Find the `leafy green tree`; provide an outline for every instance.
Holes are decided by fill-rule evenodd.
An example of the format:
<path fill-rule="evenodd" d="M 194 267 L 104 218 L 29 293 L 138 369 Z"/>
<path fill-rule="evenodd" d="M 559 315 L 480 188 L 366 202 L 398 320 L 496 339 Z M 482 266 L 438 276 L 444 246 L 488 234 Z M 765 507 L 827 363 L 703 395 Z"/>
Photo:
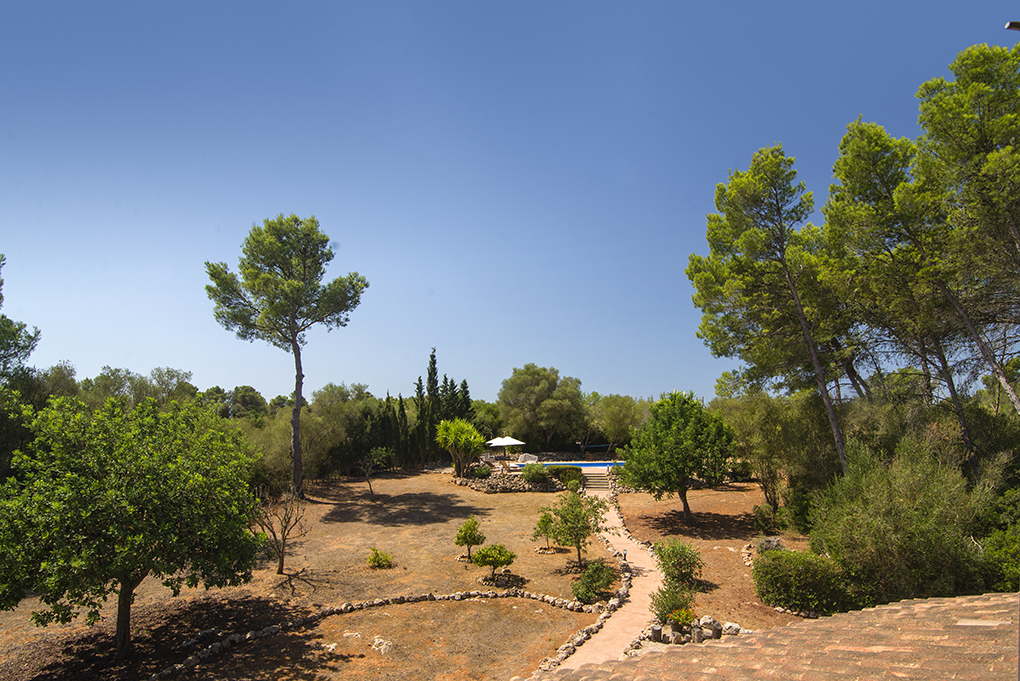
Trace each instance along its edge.
<path fill-rule="evenodd" d="M 363 454 L 359 462 L 359 468 L 365 478 L 370 491 L 370 495 L 374 497 L 374 493 L 371 483 L 371 478 L 377 467 L 384 466 L 393 458 L 393 453 L 390 449 L 383 447 L 376 447 Z"/>
<path fill-rule="evenodd" d="M 939 219 L 938 229 L 928 230 L 924 244 L 932 249 L 929 265 L 936 275 L 931 279 L 950 305 L 1016 410 L 1020 414 L 1020 398 L 1010 383 L 988 335 L 989 326 L 1014 323 L 1020 303 L 1017 296 L 1020 265 L 1020 150 L 1016 147 L 1020 124 L 1020 48 L 975 45 L 962 51 L 950 66 L 955 79 L 934 78 L 919 87 L 921 137 L 919 141 L 915 190 L 905 195 Z"/>
<path fill-rule="evenodd" d="M 503 382 L 497 398 L 501 418 L 509 432 L 519 439 L 551 449 L 556 442 L 561 443 L 578 429 L 585 419 L 586 412 L 578 378 L 561 377 L 555 368 L 546 368 L 530 363 L 521 368 L 513 370 L 512 376 Z"/>
<path fill-rule="evenodd" d="M 24 323 L 13 321 L 5 315 L 0 314 L 0 380 L 7 381 L 16 373 L 22 369 L 26 361 L 39 342 L 40 332 L 36 327 L 30 332 Z M 0 277 L 0 308 L 3 303 L 3 296 L 2 291 L 3 279 Z M 0 253 L 0 271 L 5 263 L 5 256 Z"/>
<path fill-rule="evenodd" d="M 469 422 L 459 418 L 440 422 L 436 429 L 436 442 L 443 448 L 450 452 L 453 459 L 455 477 L 463 477 L 466 467 L 478 454 L 484 450 L 485 442 L 480 434 Z"/>
<path fill-rule="evenodd" d="M 471 422 L 476 428 L 486 441 L 497 438 L 502 428 L 502 422 L 500 418 L 498 405 L 484 400 L 474 400 L 472 403 L 472 415 Z"/>
<path fill-rule="evenodd" d="M 239 262 L 240 277 L 230 271 L 225 263 L 206 262 L 206 271 L 212 282 L 205 290 L 215 304 L 214 315 L 220 324 L 243 340 L 262 340 L 293 354 L 295 366 L 294 406 L 291 417 L 291 447 L 294 490 L 300 497 L 303 493 L 303 476 L 300 431 L 303 379 L 301 352 L 307 330 L 318 323 L 329 329 L 346 326 L 351 311 L 359 304 L 362 293 L 368 286 L 367 279 L 355 272 L 322 284 L 326 267 L 334 256 L 327 236 L 321 232 L 314 216 L 302 219 L 293 214 L 285 217 L 281 214 L 274 219 L 265 219 L 262 226 L 254 225 L 242 246 L 242 256 Z"/>
<path fill-rule="evenodd" d="M 485 541 L 485 535 L 481 533 L 478 519 L 472 515 L 459 527 L 454 541 L 456 546 L 466 546 L 468 559 L 471 560 L 471 547 L 482 545 Z"/>
<path fill-rule="evenodd" d="M 598 418 L 602 430 L 605 434 L 611 448 L 629 441 L 633 431 L 641 424 L 641 410 L 639 404 L 633 397 L 611 394 L 602 397 L 598 402 L 597 407 Z"/>
<path fill-rule="evenodd" d="M 830 341 L 838 335 L 831 322 L 839 317 L 831 312 L 835 298 L 822 287 L 818 274 L 824 244 L 818 230 L 808 225 L 798 231 L 813 209 L 813 199 L 803 182 L 797 182 L 792 158 L 786 156 L 780 144 L 756 151 L 746 172 L 731 171 L 728 183 L 717 185 L 715 203 L 718 213 L 708 215 L 707 237 L 711 251 L 708 257 L 691 254 L 686 274 L 695 287 L 694 304 L 704 312 L 698 334 L 716 356 L 739 357 L 761 377 L 789 376 L 799 388 L 806 364 L 823 401 L 840 461 L 845 469 L 845 450 L 842 433 L 828 388 L 833 358 L 825 358 L 819 340 Z"/>
<path fill-rule="evenodd" d="M 691 478 L 696 476 L 710 483 L 721 481 L 726 469 L 727 460 L 733 452 L 733 431 L 719 416 L 706 410 L 700 401 L 686 393 L 674 392 L 664 396 L 651 407 L 650 417 L 636 434 L 626 453 L 621 478 L 625 483 L 650 492 L 656 500 L 676 494 L 682 499 L 685 519 L 690 522 L 693 518 L 687 498 Z"/>
<path fill-rule="evenodd" d="M 550 513 L 554 521 L 553 537 L 558 545 L 575 547 L 577 554 L 577 566 L 583 565 L 582 551 L 590 542 L 591 538 L 606 529 L 605 516 L 608 510 L 608 502 L 598 497 L 580 494 L 571 490 L 559 495 L 554 505 L 540 509 L 540 513 Z"/>
<path fill-rule="evenodd" d="M 130 612 L 135 588 L 149 575 L 158 578 L 177 595 L 183 585 L 227 586 L 248 581 L 263 539 L 250 531 L 257 504 L 246 486 L 253 463 L 237 433 L 217 432 L 208 415 L 195 403 L 177 404 L 162 412 L 154 400 L 146 400 L 127 413 L 113 400 L 95 412 L 80 401 L 57 397 L 30 422 L 34 438 L 26 453 L 14 459 L 15 474 L 0 491 L 0 608 L 13 608 L 28 590 L 37 592 L 47 609 L 33 614 L 36 623 L 68 622 L 83 608 L 88 624 L 94 623 L 108 594 L 117 593 L 116 653 L 119 660 L 131 655 Z"/>
<path fill-rule="evenodd" d="M 907 139 L 893 139 L 878 125 L 857 121 L 851 123 L 840 145 L 840 156 L 834 165 L 835 184 L 831 185 L 829 198 L 823 210 L 827 218 L 826 235 L 837 266 L 829 273 L 830 281 L 841 290 L 857 321 L 866 331 L 872 354 L 881 355 L 886 362 L 901 362 L 918 367 L 923 377 L 923 397 L 929 405 L 934 401 L 938 384 L 945 387 L 967 448 L 974 452 L 959 382 L 970 371 L 968 334 L 940 289 L 944 268 L 936 265 L 942 258 L 944 226 L 932 225 L 910 198 L 917 191 L 910 186 L 917 147 Z"/>
<path fill-rule="evenodd" d="M 481 567 L 488 566 L 492 568 L 491 580 L 495 581 L 495 573 L 496 569 L 511 565 L 517 557 L 515 553 L 510 550 L 503 544 L 494 544 L 477 550 L 472 560 L 474 564 Z"/>
<path fill-rule="evenodd" d="M 555 537 L 555 521 L 551 512 L 547 510 L 543 510 L 540 514 L 533 531 L 532 540 L 536 540 L 540 538 L 545 538 L 547 543 L 546 549 L 551 549 L 550 540 Z"/>

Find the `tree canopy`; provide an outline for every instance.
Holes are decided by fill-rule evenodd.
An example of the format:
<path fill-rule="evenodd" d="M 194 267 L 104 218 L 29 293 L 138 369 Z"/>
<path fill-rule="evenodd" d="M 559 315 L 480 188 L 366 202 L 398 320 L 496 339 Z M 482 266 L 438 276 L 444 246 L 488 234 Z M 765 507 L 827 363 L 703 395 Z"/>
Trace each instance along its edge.
<path fill-rule="evenodd" d="M 328 237 L 319 230 L 318 220 L 313 216 L 304 220 L 293 214 L 285 217 L 281 214 L 274 219 L 265 219 L 262 226 L 254 225 L 243 244 L 239 264 L 240 276 L 231 272 L 226 264 L 206 262 L 206 271 L 212 282 L 205 290 L 215 304 L 214 315 L 220 324 L 243 340 L 262 340 L 291 353 L 295 363 L 295 383 L 291 446 L 294 490 L 300 497 L 303 481 L 300 432 L 303 377 L 301 350 L 306 341 L 305 332 L 314 325 L 321 324 L 328 330 L 347 325 L 351 311 L 359 304 L 362 293 L 368 286 L 367 279 L 355 272 L 322 284 L 326 268 L 334 256 Z"/>
<path fill-rule="evenodd" d="M 510 378 L 504 380 L 497 398 L 501 418 L 508 433 L 532 445 L 551 449 L 555 443 L 561 444 L 579 428 L 586 416 L 586 412 L 578 378 L 561 377 L 555 368 L 538 367 L 535 363 L 528 363 L 522 368 L 515 368 Z"/>
<path fill-rule="evenodd" d="M 823 340 L 832 350 L 839 338 L 841 316 L 834 311 L 835 298 L 825 290 L 825 282 L 818 275 L 821 266 L 823 242 L 819 231 L 809 224 L 798 230 L 813 210 L 813 199 L 803 182 L 797 182 L 793 158 L 786 156 L 781 144 L 756 151 L 747 171 L 731 171 L 728 183 L 717 185 L 715 203 L 719 213 L 708 215 L 709 256 L 690 255 L 687 275 L 697 290 L 692 300 L 704 313 L 698 334 L 717 356 L 737 356 L 746 362 L 759 379 L 782 377 L 793 387 L 803 387 L 805 375 L 811 375 L 824 403 L 839 458 L 845 469 L 845 449 L 841 430 L 829 392 L 831 359 L 823 357 Z"/>
<path fill-rule="evenodd" d="M 625 454 L 625 463 L 621 475 L 624 482 L 637 488 L 647 490 L 658 500 L 677 494 L 682 501 L 685 518 L 689 521 L 693 518 L 687 498 L 691 477 L 697 477 L 713 484 L 721 481 L 728 460 L 733 450 L 733 431 L 719 416 L 706 410 L 700 401 L 686 393 L 674 392 L 664 396 L 651 406 L 649 419 L 636 433 Z"/>
<path fill-rule="evenodd" d="M 34 437 L 26 452 L 15 457 L 12 476 L 0 491 L 0 607 L 12 609 L 29 590 L 38 593 L 46 609 L 32 614 L 37 623 L 68 622 L 84 609 L 88 624 L 99 619 L 99 610 L 109 593 L 118 594 L 116 645 L 118 660 L 131 655 L 130 610 L 135 588 L 149 575 L 157 577 L 177 595 L 182 587 L 236 585 L 249 580 L 263 538 L 250 532 L 257 505 L 247 486 L 253 462 L 236 432 L 224 433 L 210 427 L 209 415 L 193 402 L 160 410 L 154 399 L 147 400 L 127 411 L 114 399 L 95 412 L 80 400 L 57 398 L 33 417 L 30 427 Z"/>
<path fill-rule="evenodd" d="M 577 553 L 577 565 L 582 565 L 582 551 L 588 544 L 591 538 L 606 529 L 605 516 L 608 510 L 608 502 L 598 497 L 580 494 L 571 490 L 559 495 L 554 505 L 540 509 L 540 522 L 544 523 L 541 517 L 548 513 L 552 519 L 551 536 L 558 545 L 575 547 Z"/>
<path fill-rule="evenodd" d="M 0 381 L 7 382 L 16 373 L 23 368 L 25 362 L 35 348 L 39 341 L 40 333 L 37 328 L 29 331 L 26 324 L 9 319 L 6 315 L 0 314 Z M 3 280 L 0 276 L 0 308 L 3 304 L 3 295 L 2 290 Z M 0 253 L 0 271 L 5 263 L 5 256 Z"/>

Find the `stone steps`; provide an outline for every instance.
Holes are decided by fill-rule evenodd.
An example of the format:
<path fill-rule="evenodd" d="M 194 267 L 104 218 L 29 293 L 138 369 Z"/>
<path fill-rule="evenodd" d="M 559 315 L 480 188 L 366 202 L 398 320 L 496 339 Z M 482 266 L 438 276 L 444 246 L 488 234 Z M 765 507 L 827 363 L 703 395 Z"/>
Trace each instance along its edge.
<path fill-rule="evenodd" d="M 585 490 L 610 490 L 608 475 L 606 473 L 598 472 L 584 472 L 585 484 Z"/>

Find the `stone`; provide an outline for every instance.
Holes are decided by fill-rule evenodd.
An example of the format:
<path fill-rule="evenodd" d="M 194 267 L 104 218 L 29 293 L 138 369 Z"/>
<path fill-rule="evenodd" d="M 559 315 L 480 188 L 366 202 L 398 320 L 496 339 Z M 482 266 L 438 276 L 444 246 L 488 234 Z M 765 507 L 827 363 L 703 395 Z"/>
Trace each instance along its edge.
<path fill-rule="evenodd" d="M 650 640 L 653 642 L 660 642 L 662 639 L 662 627 L 657 624 L 651 627 L 651 631 Z"/>
<path fill-rule="evenodd" d="M 722 634 L 727 635 L 737 635 L 741 633 L 742 629 L 738 624 L 731 622 L 727 622 L 723 627 Z"/>
<path fill-rule="evenodd" d="M 692 633 L 691 631 L 692 638 L 693 643 L 702 643 L 704 640 L 704 635 L 701 626 L 692 626 Z"/>

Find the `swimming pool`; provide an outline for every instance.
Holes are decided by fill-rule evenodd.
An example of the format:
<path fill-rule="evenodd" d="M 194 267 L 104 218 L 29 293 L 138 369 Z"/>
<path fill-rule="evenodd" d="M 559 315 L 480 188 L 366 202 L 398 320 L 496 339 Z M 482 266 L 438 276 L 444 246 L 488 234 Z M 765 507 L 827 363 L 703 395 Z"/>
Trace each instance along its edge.
<path fill-rule="evenodd" d="M 565 466 L 572 466 L 579 467 L 583 469 L 599 469 L 608 470 L 609 466 L 623 467 L 623 461 L 599 461 L 595 462 L 585 461 L 564 461 L 562 462 L 540 462 L 547 467 L 560 465 Z"/>

